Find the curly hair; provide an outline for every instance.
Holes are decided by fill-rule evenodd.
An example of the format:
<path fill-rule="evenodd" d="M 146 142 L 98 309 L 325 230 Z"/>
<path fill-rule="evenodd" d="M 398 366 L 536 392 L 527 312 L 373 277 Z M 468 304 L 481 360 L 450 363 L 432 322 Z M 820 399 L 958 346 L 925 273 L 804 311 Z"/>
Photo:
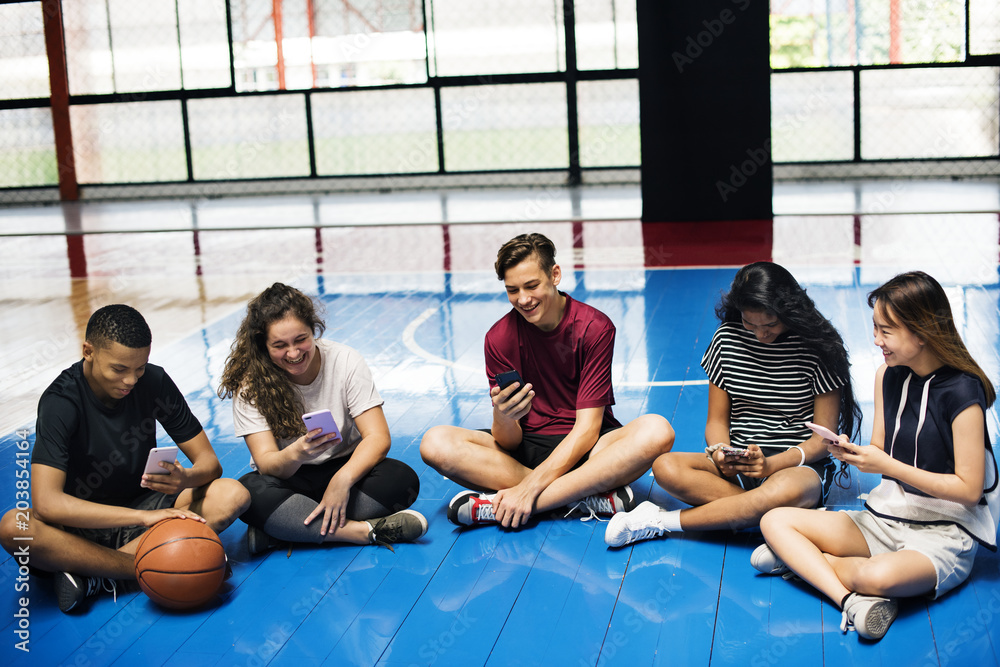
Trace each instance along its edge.
<path fill-rule="evenodd" d="M 103 349 L 109 347 L 111 343 L 118 343 L 128 348 L 137 349 L 151 346 L 151 331 L 143 316 L 135 309 L 130 306 L 122 304 L 112 304 L 100 308 L 92 314 L 88 322 L 85 333 L 85 340 L 98 349 Z"/>
<path fill-rule="evenodd" d="M 325 324 L 317 313 L 317 307 L 313 300 L 299 290 L 280 283 L 275 283 L 248 303 L 246 316 L 240 324 L 224 367 L 218 395 L 222 398 L 241 397 L 257 408 L 277 438 L 295 438 L 305 433 L 306 429 L 301 417 L 303 406 L 300 394 L 287 374 L 272 362 L 266 345 L 269 326 L 290 315 L 300 320 L 318 337 L 325 331 Z"/>
<path fill-rule="evenodd" d="M 983 386 L 988 408 L 996 400 L 996 392 L 989 378 L 968 351 L 957 330 L 948 298 L 941 285 L 932 276 L 920 271 L 898 274 L 888 282 L 869 293 L 867 301 L 891 326 L 902 326 L 922 340 L 939 360 L 946 365 L 979 378 Z"/>
<path fill-rule="evenodd" d="M 799 336 L 808 350 L 815 353 L 823 365 L 837 377 L 846 381 L 840 392 L 839 433 L 847 434 L 854 442 L 860 436 L 862 411 L 856 399 L 851 379 L 849 355 L 842 337 L 832 323 L 819 312 L 812 300 L 787 269 L 773 262 L 756 262 L 741 268 L 734 277 L 730 291 L 722 297 L 716 309 L 716 315 L 723 322 L 742 322 L 742 312 L 746 310 L 773 313 L 786 328 Z M 845 464 L 841 462 L 836 478 L 837 484 L 843 488 L 849 473 Z"/>

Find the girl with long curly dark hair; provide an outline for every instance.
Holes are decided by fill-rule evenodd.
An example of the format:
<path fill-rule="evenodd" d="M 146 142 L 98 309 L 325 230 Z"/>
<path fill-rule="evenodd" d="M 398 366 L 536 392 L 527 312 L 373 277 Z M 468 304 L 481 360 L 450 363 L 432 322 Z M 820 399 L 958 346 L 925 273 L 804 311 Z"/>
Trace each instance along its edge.
<path fill-rule="evenodd" d="M 862 416 L 852 388 L 848 355 L 842 338 L 787 269 L 770 262 L 757 262 L 741 268 L 715 310 L 721 322 L 701 362 L 709 378 L 708 416 L 705 431 L 706 453 L 672 452 L 660 456 L 651 466 L 657 482 L 674 496 L 694 507 L 667 512 L 648 500 L 629 512 L 613 516 L 606 532 L 606 543 L 614 547 L 680 530 L 737 529 L 756 525 L 767 510 L 780 506 L 815 507 L 823 503 L 836 475 L 847 476 L 836 472 L 822 437 L 812 432 L 806 423 L 813 422 L 840 433 L 857 434 Z"/>
<path fill-rule="evenodd" d="M 237 332 L 220 382 L 219 397 L 232 399 L 236 435 L 244 438 L 251 453 L 255 470 L 240 478 L 251 494 L 251 506 L 242 518 L 248 525 L 248 544 L 251 555 L 262 552 L 282 542 L 305 543 L 341 542 L 389 544 L 417 539 L 427 530 L 425 517 L 407 508 L 417 497 L 420 482 L 410 466 L 388 457 L 391 440 L 380 397 L 366 362 L 356 350 L 339 343 L 319 338 L 326 328 L 312 300 L 301 291 L 277 282 L 249 302 L 246 315 Z M 340 431 L 339 437 L 320 428 L 307 431 L 302 415 L 329 409 Z"/>

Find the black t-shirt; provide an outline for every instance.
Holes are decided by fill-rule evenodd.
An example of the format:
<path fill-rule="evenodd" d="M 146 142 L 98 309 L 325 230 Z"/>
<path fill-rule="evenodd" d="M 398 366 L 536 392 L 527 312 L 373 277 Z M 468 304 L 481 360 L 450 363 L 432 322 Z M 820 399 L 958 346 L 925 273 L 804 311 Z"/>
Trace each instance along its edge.
<path fill-rule="evenodd" d="M 106 407 L 94 394 L 84 376 L 82 360 L 62 372 L 43 393 L 39 401 L 35 441 L 31 463 L 43 464 L 66 472 L 65 493 L 81 499 L 113 505 L 125 506 L 147 491 L 139 485 L 149 450 L 156 446 L 156 422 L 160 423 L 171 438 L 178 443 L 192 439 L 202 431 L 201 424 L 191 411 L 180 391 L 162 368 L 149 363 L 132 391 L 111 408 Z"/>

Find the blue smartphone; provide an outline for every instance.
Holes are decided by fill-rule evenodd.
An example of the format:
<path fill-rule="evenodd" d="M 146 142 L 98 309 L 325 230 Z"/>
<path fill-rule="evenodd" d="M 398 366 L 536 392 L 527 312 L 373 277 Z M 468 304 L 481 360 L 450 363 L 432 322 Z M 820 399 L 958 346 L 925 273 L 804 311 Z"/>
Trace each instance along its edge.
<path fill-rule="evenodd" d="M 335 434 L 335 439 L 343 439 L 330 410 L 321 410 L 304 414 L 302 417 L 308 432 L 321 427 L 323 432 L 319 435 Z"/>
<path fill-rule="evenodd" d="M 495 379 L 498 385 L 501 390 L 505 389 L 517 381 L 522 387 L 524 384 L 518 370 L 510 370 L 512 371 L 503 372 L 496 375 Z"/>

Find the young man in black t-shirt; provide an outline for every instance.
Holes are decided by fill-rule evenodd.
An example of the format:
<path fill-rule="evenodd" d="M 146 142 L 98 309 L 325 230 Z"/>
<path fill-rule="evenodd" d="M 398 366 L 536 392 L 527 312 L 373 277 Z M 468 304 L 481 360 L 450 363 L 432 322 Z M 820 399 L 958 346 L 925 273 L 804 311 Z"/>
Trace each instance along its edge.
<path fill-rule="evenodd" d="M 12 555 L 29 544 L 31 568 L 56 573 L 54 582 L 60 609 L 67 612 L 101 590 L 113 590 L 116 580 L 134 580 L 134 555 L 139 536 L 157 522 L 175 517 L 204 522 L 218 532 L 232 523 L 249 506 L 249 494 L 235 479 L 221 479 L 222 468 L 198 419 L 192 414 L 181 392 L 161 367 L 148 363 L 151 335 L 144 318 L 130 306 L 108 305 L 95 312 L 88 322 L 82 360 L 62 372 L 44 392 L 39 402 L 31 471 L 32 510 L 26 522 L 23 511 L 10 510 L 0 521 L 0 542 Z M 159 463 L 163 474 L 144 474 L 148 451 L 156 446 L 157 421 L 192 464 L 186 469 L 178 463 Z"/>

